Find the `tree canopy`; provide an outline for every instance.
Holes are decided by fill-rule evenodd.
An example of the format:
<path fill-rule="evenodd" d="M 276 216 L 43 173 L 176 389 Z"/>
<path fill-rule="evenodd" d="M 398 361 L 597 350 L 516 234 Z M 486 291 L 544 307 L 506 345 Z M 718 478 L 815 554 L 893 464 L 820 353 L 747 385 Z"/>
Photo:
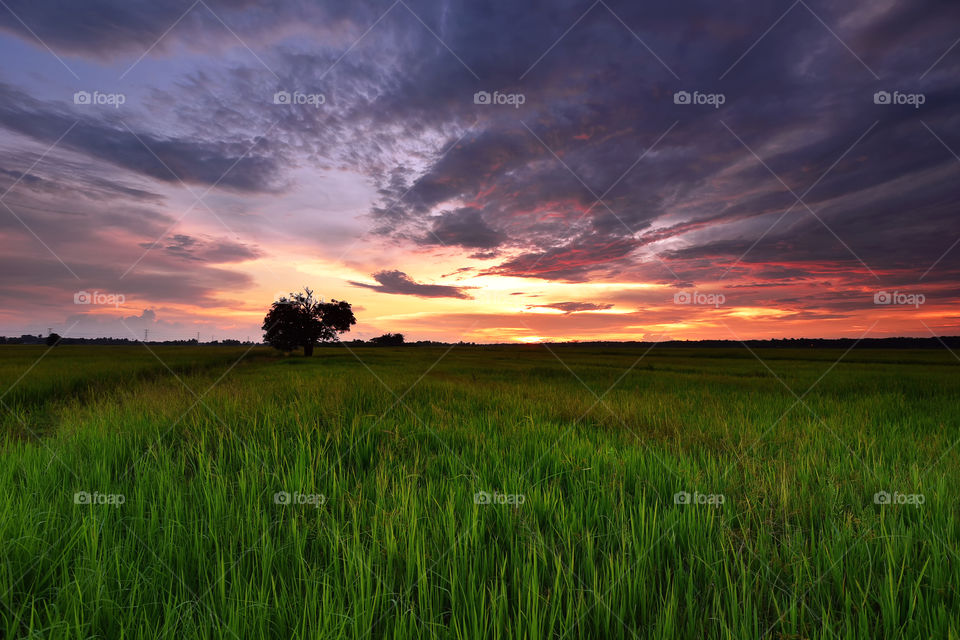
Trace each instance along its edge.
<path fill-rule="evenodd" d="M 312 356 L 314 345 L 337 339 L 338 335 L 347 331 L 357 322 L 349 302 L 333 300 L 326 302 L 316 299 L 311 289 L 305 287 L 303 292 L 293 293 L 282 297 L 273 303 L 264 319 L 262 327 L 265 341 L 276 349 L 287 352 L 303 347 L 305 356 Z"/>

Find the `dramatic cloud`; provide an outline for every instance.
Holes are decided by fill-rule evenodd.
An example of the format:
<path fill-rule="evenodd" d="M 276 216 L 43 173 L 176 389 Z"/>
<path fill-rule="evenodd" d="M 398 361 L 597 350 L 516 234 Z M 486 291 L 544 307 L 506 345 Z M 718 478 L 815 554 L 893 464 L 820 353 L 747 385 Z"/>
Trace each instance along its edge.
<path fill-rule="evenodd" d="M 464 287 L 417 283 L 406 274 L 397 270 L 383 271 L 376 273 L 372 276 L 379 284 L 373 284 L 350 281 L 353 286 L 366 288 L 383 293 L 415 296 L 425 298 L 451 298 L 468 299 L 472 296 L 467 294 Z"/>
<path fill-rule="evenodd" d="M 444 211 L 435 219 L 429 234 L 422 240 L 427 244 L 439 243 L 445 245 L 458 245 L 465 248 L 488 249 L 496 248 L 505 240 L 505 236 L 493 229 L 484 221 L 480 210 L 473 208 L 463 208 L 453 211 Z"/>
<path fill-rule="evenodd" d="M 196 138 L 185 139 L 132 130 L 121 121 L 96 120 L 82 113 L 67 113 L 56 107 L 33 99 L 0 83 L 0 126 L 43 143 L 73 150 L 164 182 L 215 185 L 245 191 L 260 191 L 273 189 L 279 167 L 277 161 L 263 154 L 270 145 L 258 137 L 234 136 L 234 140 L 204 140 Z"/>
<path fill-rule="evenodd" d="M 82 288 L 124 293 L 137 310 L 155 308 L 178 329 L 214 307 L 237 334 L 256 333 L 259 300 L 307 280 L 330 297 L 346 289 L 368 310 L 358 332 L 412 327 L 454 339 L 462 318 L 491 315 L 481 339 L 528 335 L 511 317 L 534 317 L 542 335 L 636 335 L 662 331 L 714 336 L 740 320 L 763 332 L 847 335 L 880 320 L 887 330 L 918 335 L 956 325 L 960 259 L 956 220 L 960 183 L 958 3 L 935 0 L 752 2 L 635 3 L 624 0 L 491 5 L 465 0 L 349 3 L 294 1 L 275 6 L 217 0 L 192 6 L 163 0 L 148 5 L 96 0 L 68 8 L 47 0 L 11 0 L 0 14 L 0 52 L 11 61 L 0 80 L 0 223 L 2 323 L 13 330 L 39 321 L 31 288 L 63 301 Z M 872 306 L 874 292 L 922 289 L 929 302 L 912 317 Z M 712 309 L 672 303 L 675 291 L 723 293 L 728 305 Z M 75 103 L 76 91 L 123 94 L 123 105 Z M 71 306 L 57 306 L 49 323 L 77 312 Z M 579 313 L 640 307 L 645 313 Z M 529 306 L 565 312 L 523 314 Z M 355 282 L 356 273 L 373 273 L 372 282 Z M 386 300 L 375 292 L 420 298 Z M 591 300 L 535 305 L 538 300 Z"/>
<path fill-rule="evenodd" d="M 537 253 L 522 254 L 486 271 L 487 274 L 574 280 L 583 280 L 587 274 L 597 270 L 611 270 L 617 261 L 625 258 L 640 245 L 636 240 L 628 238 L 611 238 L 594 235 L 575 239 L 569 244 Z"/>

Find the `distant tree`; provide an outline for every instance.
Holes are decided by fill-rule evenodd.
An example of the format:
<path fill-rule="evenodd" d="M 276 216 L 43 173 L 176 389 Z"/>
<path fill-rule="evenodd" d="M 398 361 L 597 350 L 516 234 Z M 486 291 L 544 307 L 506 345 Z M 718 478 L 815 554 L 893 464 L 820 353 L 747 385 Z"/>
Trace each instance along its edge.
<path fill-rule="evenodd" d="M 50 333 L 45 340 L 46 345 L 50 347 L 56 346 L 62 339 L 60 335 L 56 333 Z"/>
<path fill-rule="evenodd" d="M 382 346 L 398 346 L 404 344 L 404 335 L 399 333 L 394 334 L 388 333 L 381 336 L 370 339 L 371 344 Z"/>
<path fill-rule="evenodd" d="M 333 300 L 324 302 L 315 298 L 311 289 L 305 288 L 303 293 L 292 293 L 279 299 L 272 304 L 263 322 L 264 340 L 276 349 L 287 352 L 303 347 L 305 357 L 311 357 L 316 344 L 333 340 L 340 334 L 350 330 L 350 326 L 357 323 L 349 302 Z"/>

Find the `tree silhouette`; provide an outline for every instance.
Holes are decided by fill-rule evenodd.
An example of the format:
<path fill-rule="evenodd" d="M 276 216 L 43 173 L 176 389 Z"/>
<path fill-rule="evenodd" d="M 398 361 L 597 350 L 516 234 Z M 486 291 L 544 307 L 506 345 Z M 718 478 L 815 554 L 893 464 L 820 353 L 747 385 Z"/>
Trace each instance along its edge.
<path fill-rule="evenodd" d="M 369 339 L 371 344 L 382 346 L 398 346 L 404 344 L 404 335 L 399 333 L 394 334 L 388 333 L 381 336 Z"/>
<path fill-rule="evenodd" d="M 60 335 L 56 333 L 50 333 L 45 340 L 46 345 L 52 347 L 57 345 L 63 339 Z"/>
<path fill-rule="evenodd" d="M 328 303 L 315 298 L 311 289 L 305 288 L 303 293 L 293 293 L 274 302 L 265 317 L 262 326 L 265 341 L 276 349 L 288 352 L 303 346 L 305 358 L 312 356 L 314 345 L 336 339 L 339 334 L 350 330 L 350 326 L 357 323 L 350 304 L 345 301 L 332 300 Z"/>

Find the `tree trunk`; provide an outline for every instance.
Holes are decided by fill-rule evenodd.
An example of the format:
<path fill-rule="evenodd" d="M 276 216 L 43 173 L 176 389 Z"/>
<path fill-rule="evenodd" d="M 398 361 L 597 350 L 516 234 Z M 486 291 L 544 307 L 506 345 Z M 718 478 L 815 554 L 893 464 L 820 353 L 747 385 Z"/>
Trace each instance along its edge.
<path fill-rule="evenodd" d="M 305 345 L 304 346 L 304 356 L 307 357 L 312 357 L 314 348 L 314 344 L 310 343 Z"/>

